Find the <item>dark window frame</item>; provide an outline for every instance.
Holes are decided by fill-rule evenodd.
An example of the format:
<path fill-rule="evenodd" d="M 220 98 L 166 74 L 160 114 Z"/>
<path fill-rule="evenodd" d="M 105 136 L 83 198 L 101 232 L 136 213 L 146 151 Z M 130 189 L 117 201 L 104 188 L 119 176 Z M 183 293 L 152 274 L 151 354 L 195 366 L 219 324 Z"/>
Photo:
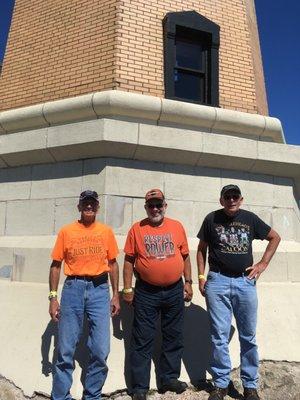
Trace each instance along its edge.
<path fill-rule="evenodd" d="M 182 101 L 219 107 L 219 59 L 220 27 L 215 23 L 206 18 L 195 11 L 184 11 L 167 13 L 163 21 L 164 41 L 164 70 L 165 92 L 165 98 Z M 207 44 L 206 57 L 206 73 L 205 81 L 206 85 L 205 94 L 205 98 L 204 102 L 192 100 L 185 98 L 179 98 L 175 96 L 175 92 L 174 71 L 179 69 L 188 71 L 188 68 L 178 68 L 176 65 L 176 37 L 182 38 L 182 32 L 186 32 L 187 38 L 192 36 L 192 32 L 196 32 L 195 37 L 198 35 L 204 39 L 203 42 Z M 194 72 L 198 74 L 199 70 Z"/>

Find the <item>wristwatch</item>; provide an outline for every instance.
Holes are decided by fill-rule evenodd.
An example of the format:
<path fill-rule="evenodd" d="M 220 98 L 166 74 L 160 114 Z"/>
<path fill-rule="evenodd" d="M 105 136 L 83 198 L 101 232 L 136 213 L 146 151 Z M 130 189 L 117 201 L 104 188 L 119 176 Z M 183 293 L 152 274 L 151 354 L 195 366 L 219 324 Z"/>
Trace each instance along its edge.
<path fill-rule="evenodd" d="M 192 279 L 185 279 L 185 283 L 193 284 L 191 283 L 193 283 Z"/>

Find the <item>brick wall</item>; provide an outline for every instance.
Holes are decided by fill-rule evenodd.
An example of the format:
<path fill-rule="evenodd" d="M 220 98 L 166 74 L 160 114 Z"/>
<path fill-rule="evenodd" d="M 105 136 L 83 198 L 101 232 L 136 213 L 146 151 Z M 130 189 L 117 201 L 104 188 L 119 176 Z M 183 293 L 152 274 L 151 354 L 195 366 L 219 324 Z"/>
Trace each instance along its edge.
<path fill-rule="evenodd" d="M 0 91 L 1 109 L 8 109 L 55 99 L 68 97 L 106 89 L 117 89 L 164 97 L 163 72 L 163 47 L 162 20 L 166 13 L 172 11 L 194 10 L 220 25 L 220 106 L 226 108 L 254 113 L 267 113 L 266 99 L 259 96 L 258 84 L 264 81 L 255 78 L 263 76 L 262 68 L 259 64 L 254 72 L 254 61 L 260 54 L 256 26 L 243 0 L 154 0 L 70 0 L 66 1 L 56 0 L 32 0 L 28 6 L 28 0 L 16 0 L 16 4 L 8 46 L 0 82 Z"/>

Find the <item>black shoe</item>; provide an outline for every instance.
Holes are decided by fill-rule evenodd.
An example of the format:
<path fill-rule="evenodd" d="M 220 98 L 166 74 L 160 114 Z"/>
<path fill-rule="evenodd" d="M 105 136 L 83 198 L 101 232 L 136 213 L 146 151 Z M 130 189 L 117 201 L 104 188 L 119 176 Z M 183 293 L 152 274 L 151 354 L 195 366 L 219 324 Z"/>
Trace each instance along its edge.
<path fill-rule="evenodd" d="M 147 398 L 147 393 L 145 392 L 136 392 L 138 393 L 134 393 L 132 397 L 133 400 L 146 400 Z"/>
<path fill-rule="evenodd" d="M 215 388 L 210 394 L 208 400 L 223 400 L 224 398 L 227 394 L 228 390 L 227 388 L 223 388 L 215 387 Z"/>
<path fill-rule="evenodd" d="M 189 386 L 184 382 L 175 379 L 168 381 L 167 383 L 163 384 L 160 390 L 161 393 L 164 393 L 168 391 L 174 392 L 177 394 L 183 393 L 187 388 Z"/>
<path fill-rule="evenodd" d="M 260 400 L 260 398 L 258 394 L 256 389 L 250 388 L 244 388 L 244 399 L 247 400 Z"/>

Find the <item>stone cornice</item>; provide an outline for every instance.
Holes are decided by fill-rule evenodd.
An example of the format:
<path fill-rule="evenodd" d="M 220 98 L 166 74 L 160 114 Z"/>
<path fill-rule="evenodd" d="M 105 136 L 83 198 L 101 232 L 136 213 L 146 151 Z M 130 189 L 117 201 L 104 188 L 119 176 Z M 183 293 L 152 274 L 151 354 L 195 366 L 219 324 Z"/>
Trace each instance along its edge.
<path fill-rule="evenodd" d="M 281 124 L 278 119 L 255 114 L 250 114 L 242 112 L 176 101 L 127 92 L 109 90 L 46 103 L 0 112 L 0 133 L 4 134 L 49 127 L 53 126 L 106 117 L 129 120 L 138 122 L 142 120 L 152 121 L 155 125 L 167 126 L 171 125 L 188 129 L 192 129 L 241 137 L 246 137 L 257 140 L 284 143 L 284 138 Z"/>

